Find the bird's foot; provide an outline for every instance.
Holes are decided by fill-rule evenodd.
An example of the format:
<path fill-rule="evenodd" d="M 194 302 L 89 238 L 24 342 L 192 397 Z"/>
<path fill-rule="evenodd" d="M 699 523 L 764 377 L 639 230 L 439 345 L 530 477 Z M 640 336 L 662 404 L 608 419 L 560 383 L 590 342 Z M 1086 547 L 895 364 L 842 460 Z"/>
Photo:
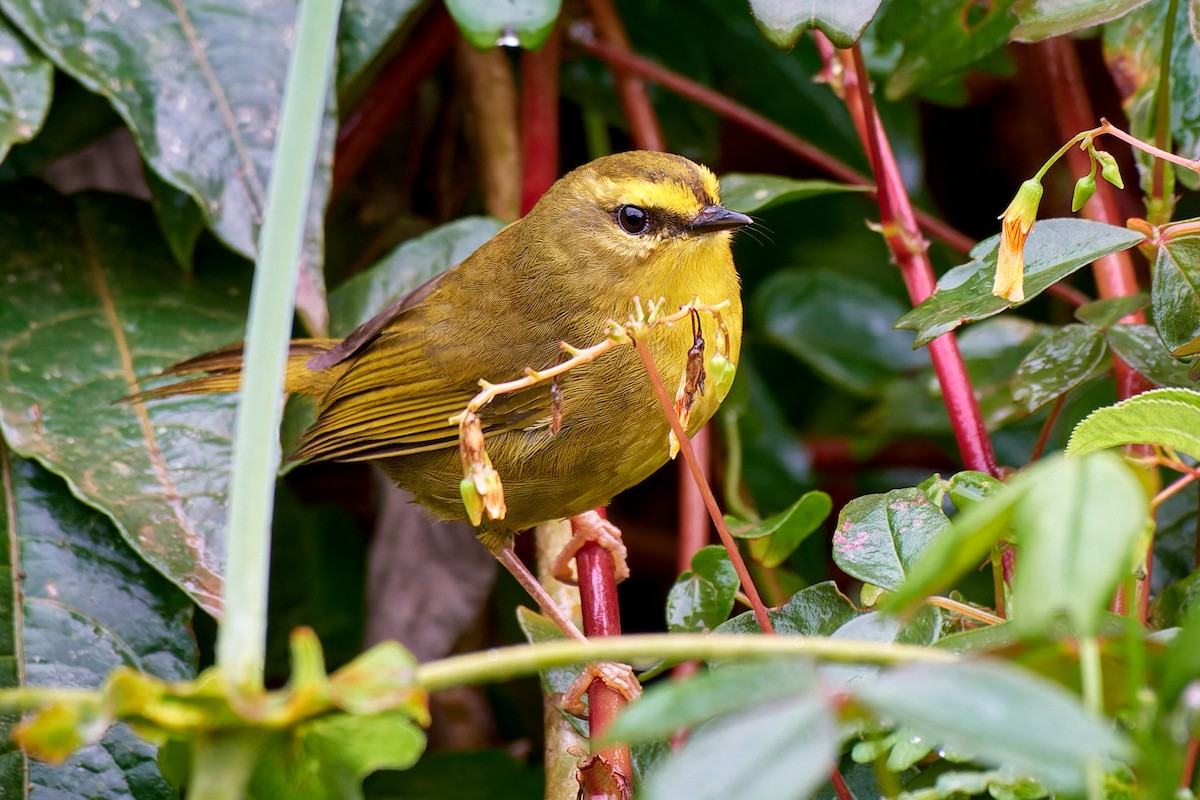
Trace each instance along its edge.
<path fill-rule="evenodd" d="M 642 688 L 631 666 L 615 662 L 600 662 L 593 664 L 589 664 L 564 693 L 562 701 L 563 710 L 581 719 L 587 717 L 587 710 L 582 701 L 583 695 L 587 693 L 594 680 L 599 680 L 620 694 L 628 701 L 636 700 L 641 694 Z"/>
<path fill-rule="evenodd" d="M 577 573 L 572 564 L 578 551 L 587 543 L 594 542 L 609 553 L 613 557 L 615 578 L 618 583 L 629 577 L 626 548 L 622 540 L 620 529 L 604 518 L 595 509 L 573 516 L 570 520 L 574 536 L 554 561 L 552 573 L 557 580 L 575 586 L 578 582 Z"/>

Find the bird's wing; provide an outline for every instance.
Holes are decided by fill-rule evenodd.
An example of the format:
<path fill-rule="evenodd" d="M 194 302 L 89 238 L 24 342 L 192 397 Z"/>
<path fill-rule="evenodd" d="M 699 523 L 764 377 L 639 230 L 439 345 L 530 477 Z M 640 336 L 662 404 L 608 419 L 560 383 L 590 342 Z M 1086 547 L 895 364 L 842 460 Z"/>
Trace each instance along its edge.
<path fill-rule="evenodd" d="M 317 420 L 304 434 L 290 459 L 352 461 L 371 460 L 457 446 L 459 430 L 448 419 L 464 410 L 480 388 L 473 381 L 456 380 L 430 364 L 419 338 L 404 332 L 387 332 L 377 335 L 367 348 L 360 349 L 354 361 L 321 401 Z M 543 383 L 513 394 L 500 396 L 479 412 L 485 435 L 534 426 L 549 418 L 553 409 L 549 386 Z"/>

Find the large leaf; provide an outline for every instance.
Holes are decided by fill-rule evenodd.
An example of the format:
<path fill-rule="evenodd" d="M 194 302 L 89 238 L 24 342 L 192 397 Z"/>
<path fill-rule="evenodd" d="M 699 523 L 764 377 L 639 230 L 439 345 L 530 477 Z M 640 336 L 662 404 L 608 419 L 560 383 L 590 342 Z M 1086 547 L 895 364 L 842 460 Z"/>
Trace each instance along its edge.
<path fill-rule="evenodd" d="M 1193 457 L 1200 457 L 1200 393 L 1189 389 L 1169 388 L 1149 391 L 1094 412 L 1078 424 L 1073 431 L 1066 450 L 1068 454 L 1078 455 L 1127 444 L 1152 444 L 1172 448 Z"/>
<path fill-rule="evenodd" d="M 882 0 L 750 0 L 751 9 L 761 30 L 769 41 L 781 48 L 791 48 L 804 31 L 815 28 L 823 32 L 839 47 L 849 47 L 856 43 L 877 12 Z"/>
<path fill-rule="evenodd" d="M 549 35 L 558 17 L 561 7 L 561 0 L 506 0 L 500 3 L 493 0 L 447 0 L 446 6 L 466 39 L 475 47 L 482 50 L 502 45 L 509 46 L 518 45 L 527 49 L 538 49 Z"/>
<path fill-rule="evenodd" d="M 897 99 L 917 90 L 931 86 L 949 77 L 963 72 L 1004 45 L 1017 20 L 1008 12 L 1014 0 L 998 0 L 983 4 L 970 0 L 928 0 L 922 3 L 894 2 L 889 4 L 874 30 L 880 40 L 888 43 L 897 42 L 903 45 L 903 54 L 891 72 L 884 90 L 888 99 Z"/>
<path fill-rule="evenodd" d="M 24 686 L 99 688 L 110 670 L 118 666 L 134 667 L 166 680 L 186 680 L 195 675 L 197 653 L 189 625 L 193 607 L 187 598 L 134 554 L 106 518 L 73 498 L 62 481 L 32 462 L 16 458 L 0 440 L 0 591 L 7 600 L 0 604 L 0 687 Z M 100 743 L 80 749 L 58 768 L 29 759 L 9 742 L 13 717 L 0 717 L 0 797 L 18 798 L 47 796 L 153 800 L 177 797 L 156 769 L 154 747 L 139 738 L 124 724 L 114 726 Z"/>
<path fill-rule="evenodd" d="M 856 394 L 877 395 L 891 378 L 929 363 L 925 353 L 914 353 L 910 335 L 891 329 L 892 321 L 905 311 L 906 305 L 872 284 L 827 271 L 790 270 L 778 273 L 762 285 L 756 296 L 757 315 L 772 340 L 806 363 L 832 383 Z"/>
<path fill-rule="evenodd" d="M 74 494 L 107 513 L 138 552 L 212 613 L 219 613 L 223 556 L 220 548 L 234 403 L 233 396 L 128 404 L 117 400 L 141 388 L 140 381 L 172 363 L 241 338 L 248 274 L 242 261 L 218 254 L 222 263 L 201 264 L 194 279 L 182 278 L 165 247 L 147 232 L 154 224 L 148 205 L 123 198 L 79 194 L 67 200 L 30 186 L 0 195 L 0 239 L 8 244 L 0 270 L 6 294 L 0 317 L 0 428 L 14 450 L 65 477 Z"/>
<path fill-rule="evenodd" d="M 40 129 L 50 107 L 53 84 L 53 65 L 4 19 L 0 16 L 0 162 L 4 158 L 13 144 L 30 141 Z"/>
<path fill-rule="evenodd" d="M 1200 336 L 1200 237 L 1171 238 L 1159 248 L 1153 271 L 1151 294 L 1155 327 L 1167 349 L 1173 351 Z"/>
<path fill-rule="evenodd" d="M 834 561 L 846 573 L 864 582 L 889 590 L 898 588 L 927 546 L 949 526 L 949 521 L 939 507 L 931 502 L 923 491 L 914 488 L 893 490 L 884 494 L 865 495 L 848 502 L 841 511 L 832 544 Z"/>
<path fill-rule="evenodd" d="M 431 278 L 460 263 L 501 229 L 504 224 L 498 220 L 482 217 L 467 217 L 447 224 L 402 243 L 368 269 L 343 283 L 329 295 L 330 333 L 336 336 L 344 336 L 388 305 Z"/>
<path fill-rule="evenodd" d="M 297 0 L 265 0 L 251 4 L 236 0 L 142 0 L 134 5 L 122 0 L 65 0 L 48 4 L 31 0 L 0 0 L 0 9 L 62 69 L 91 90 L 106 96 L 133 132 L 143 156 L 160 176 L 194 198 L 213 231 L 234 250 L 253 258 L 262 219 L 287 66 L 294 35 Z M 324 328 L 323 219 L 328 192 L 336 114 L 331 100 L 327 109 L 316 165 L 286 164 L 285 169 L 316 169 L 308 209 L 298 308 L 314 331 Z"/>
<path fill-rule="evenodd" d="M 921 346 L 965 323 L 987 318 L 1015 306 L 1004 299 L 992 294 L 999 240 L 998 236 L 983 241 L 971 251 L 972 261 L 949 271 L 939 280 L 937 289 L 928 299 L 896 321 L 896 327 L 918 331 L 916 346 Z M 1038 221 L 1028 239 L 1025 250 L 1025 300 L 1014 305 L 1023 305 L 1057 282 L 1098 258 L 1132 247 L 1144 238 L 1141 234 L 1122 228 L 1082 219 L 1062 218 Z"/>
<path fill-rule="evenodd" d="M 1111 327 L 1105 333 L 1109 345 L 1125 362 L 1156 386 L 1165 387 L 1192 387 L 1196 383 L 1189 375 L 1188 365 L 1173 357 L 1164 346 L 1159 336 L 1149 324 L 1119 324 Z"/>
<path fill-rule="evenodd" d="M 1005 663 L 983 661 L 941 665 L 918 665 L 888 671 L 875 682 L 855 689 L 856 699 L 880 715 L 915 730 L 920 736 L 975 755 L 982 763 L 1007 766 L 1034 777 L 1053 789 L 1068 793 L 1081 792 L 1090 763 L 1124 755 L 1129 747 L 1108 722 L 1089 715 L 1065 689 Z"/>
<path fill-rule="evenodd" d="M 411 22 L 424 5 L 420 0 L 344 0 L 339 23 L 337 84 L 340 89 L 353 82 L 359 75 L 376 57 L 401 27 Z"/>
<path fill-rule="evenodd" d="M 1055 36 L 1067 34 L 1107 23 L 1149 2 L 1149 0 L 1015 0 L 1013 10 L 1019 22 L 1010 35 L 1013 40 L 1024 42 L 1035 42 Z"/>
<path fill-rule="evenodd" d="M 1115 455 L 1098 452 L 1083 458 L 1054 458 L 1041 463 L 1025 482 L 1026 490 L 1016 508 L 1012 522 L 1021 558 L 1013 583 L 1013 619 L 1023 634 L 1046 634 L 1061 614 L 1069 620 L 1072 631 L 1082 636 L 1095 635 L 1112 592 L 1132 568 L 1134 547 L 1149 523 L 1147 497 L 1136 475 Z"/>
<path fill-rule="evenodd" d="M 742 173 L 727 173 L 720 178 L 722 204 L 731 209 L 748 214 L 778 205 L 831 193 L 850 191 L 865 191 L 866 187 L 843 184 L 820 180 L 802 180 L 773 175 Z"/>
<path fill-rule="evenodd" d="M 1103 334 L 1095 328 L 1081 324 L 1068 324 L 1051 334 L 1029 353 L 1021 363 L 1012 379 L 1013 398 L 1031 412 L 1079 385 L 1092 376 L 1105 360 L 1106 348 Z"/>

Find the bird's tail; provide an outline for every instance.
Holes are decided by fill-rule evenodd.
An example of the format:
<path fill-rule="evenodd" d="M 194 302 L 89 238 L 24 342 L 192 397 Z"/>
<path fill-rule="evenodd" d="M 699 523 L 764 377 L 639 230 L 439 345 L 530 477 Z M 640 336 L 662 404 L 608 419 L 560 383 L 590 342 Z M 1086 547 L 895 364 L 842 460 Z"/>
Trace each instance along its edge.
<path fill-rule="evenodd" d="M 158 377 L 175 377 L 181 380 L 134 394 L 121 399 L 127 402 L 187 395 L 202 395 L 235 392 L 239 387 L 244 355 L 242 343 L 236 343 L 178 363 L 167 368 Z M 290 342 L 285 378 L 285 392 L 322 396 L 344 369 L 335 368 L 313 371 L 306 365 L 309 359 L 334 347 L 340 341 L 335 339 L 303 339 Z"/>

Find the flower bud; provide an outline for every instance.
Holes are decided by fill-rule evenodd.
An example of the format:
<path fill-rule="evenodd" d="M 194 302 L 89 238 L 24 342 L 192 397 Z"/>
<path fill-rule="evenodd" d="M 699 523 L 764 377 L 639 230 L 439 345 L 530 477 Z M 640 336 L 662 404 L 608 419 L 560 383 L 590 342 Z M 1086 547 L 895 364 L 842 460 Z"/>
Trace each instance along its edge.
<path fill-rule="evenodd" d="M 1023 182 L 1018 192 L 1000 219 L 1002 220 L 1002 230 L 997 261 L 997 267 L 992 294 L 1005 298 L 1010 302 L 1018 302 L 1024 299 L 1023 282 L 1025 244 L 1034 224 L 1043 191 L 1042 184 L 1036 179 L 1030 179 Z"/>
<path fill-rule="evenodd" d="M 1094 157 L 1101 163 L 1101 174 L 1103 178 L 1113 185 L 1120 189 L 1124 188 L 1123 180 L 1116 159 L 1108 152 L 1101 150 L 1093 150 Z"/>
<path fill-rule="evenodd" d="M 1072 211 L 1075 212 L 1079 211 L 1093 195 L 1096 189 L 1096 184 L 1094 173 L 1089 173 L 1078 180 L 1075 185 L 1072 203 Z"/>
<path fill-rule="evenodd" d="M 708 372 L 715 391 L 716 400 L 721 403 L 728 394 L 736 375 L 736 367 L 727 357 L 720 353 L 716 353 L 708 360 Z"/>

